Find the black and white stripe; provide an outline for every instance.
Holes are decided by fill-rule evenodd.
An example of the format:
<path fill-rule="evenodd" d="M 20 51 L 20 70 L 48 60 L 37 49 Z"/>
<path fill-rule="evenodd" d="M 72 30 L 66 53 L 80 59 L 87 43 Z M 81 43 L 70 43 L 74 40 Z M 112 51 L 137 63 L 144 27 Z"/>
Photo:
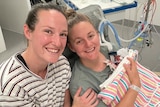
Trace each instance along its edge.
<path fill-rule="evenodd" d="M 0 107 L 20 107 L 24 106 L 29 107 L 62 107 L 64 102 L 64 98 L 65 92 L 69 87 L 69 83 L 71 75 L 70 68 L 69 64 L 66 58 L 63 56 L 60 57 L 57 63 L 53 64 L 49 64 L 47 70 L 48 72 L 45 79 L 40 78 L 38 75 L 34 74 L 17 59 L 16 55 L 14 55 L 8 60 L 0 66 Z"/>

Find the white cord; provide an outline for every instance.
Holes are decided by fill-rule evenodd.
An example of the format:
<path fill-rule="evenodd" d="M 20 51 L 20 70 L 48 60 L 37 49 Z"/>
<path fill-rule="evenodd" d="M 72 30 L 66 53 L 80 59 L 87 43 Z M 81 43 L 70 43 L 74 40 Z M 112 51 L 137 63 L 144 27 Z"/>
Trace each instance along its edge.
<path fill-rule="evenodd" d="M 106 40 L 104 36 L 103 32 L 100 32 L 100 45 L 103 46 L 107 46 L 109 51 L 109 52 L 113 50 L 113 47 L 111 43 L 107 41 Z M 100 25 L 101 25 L 107 20 L 105 19 L 104 19 L 100 22 L 99 26 L 98 30 L 99 28 L 99 31 L 101 26 Z M 114 34 L 113 30 L 109 25 L 109 27 L 111 30 L 113 34 Z M 104 29 L 104 28 L 103 27 L 103 29 Z"/>

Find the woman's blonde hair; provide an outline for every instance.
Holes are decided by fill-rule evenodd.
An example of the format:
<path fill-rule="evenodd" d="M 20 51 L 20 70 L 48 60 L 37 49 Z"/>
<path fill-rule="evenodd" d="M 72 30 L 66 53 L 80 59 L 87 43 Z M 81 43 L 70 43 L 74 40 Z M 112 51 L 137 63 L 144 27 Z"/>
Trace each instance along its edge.
<path fill-rule="evenodd" d="M 74 25 L 79 23 L 82 22 L 88 22 L 96 29 L 91 21 L 87 15 L 80 13 L 79 13 L 72 9 L 68 9 L 70 10 L 66 10 L 66 15 L 68 22 L 68 26 L 69 34 L 70 36 L 70 31 L 73 27 Z"/>

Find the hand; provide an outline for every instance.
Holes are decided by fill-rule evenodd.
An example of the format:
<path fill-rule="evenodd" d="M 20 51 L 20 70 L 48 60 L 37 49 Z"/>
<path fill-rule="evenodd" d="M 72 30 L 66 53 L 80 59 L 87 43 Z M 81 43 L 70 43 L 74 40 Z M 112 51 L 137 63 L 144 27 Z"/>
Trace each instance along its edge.
<path fill-rule="evenodd" d="M 128 58 L 128 59 L 130 62 L 130 64 L 124 64 L 124 67 L 127 72 L 129 79 L 131 83 L 132 84 L 137 85 L 135 86 L 141 87 L 140 78 L 137 70 L 136 63 L 132 58 Z"/>
<path fill-rule="evenodd" d="M 97 98 L 97 93 L 94 92 L 91 88 L 86 90 L 86 92 L 82 95 L 80 97 L 80 95 L 82 88 L 80 87 L 77 91 L 75 95 L 74 94 L 73 102 L 73 106 L 71 107 L 96 107 L 99 102 Z"/>

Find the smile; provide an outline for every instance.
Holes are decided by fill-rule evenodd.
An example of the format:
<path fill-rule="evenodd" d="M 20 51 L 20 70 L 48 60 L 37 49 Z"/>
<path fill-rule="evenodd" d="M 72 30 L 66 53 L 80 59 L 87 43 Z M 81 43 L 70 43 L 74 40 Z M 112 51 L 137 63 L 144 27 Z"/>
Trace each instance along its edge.
<path fill-rule="evenodd" d="M 89 53 L 95 50 L 95 47 L 89 49 L 85 52 Z"/>
<path fill-rule="evenodd" d="M 47 48 L 48 51 L 54 53 L 58 53 L 59 51 L 59 49 L 49 49 Z"/>

